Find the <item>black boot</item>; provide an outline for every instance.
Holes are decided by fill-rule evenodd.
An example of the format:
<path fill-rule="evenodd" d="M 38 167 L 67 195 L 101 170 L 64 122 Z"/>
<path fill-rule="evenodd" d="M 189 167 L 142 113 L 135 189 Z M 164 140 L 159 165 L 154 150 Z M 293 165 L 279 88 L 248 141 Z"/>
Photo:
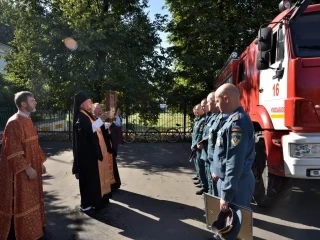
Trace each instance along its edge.
<path fill-rule="evenodd" d="M 201 189 L 197 191 L 196 194 L 197 195 L 201 195 L 205 192 L 204 189 Z"/>
<path fill-rule="evenodd" d="M 200 182 L 202 181 L 198 180 L 193 183 L 196 185 L 202 183 Z"/>

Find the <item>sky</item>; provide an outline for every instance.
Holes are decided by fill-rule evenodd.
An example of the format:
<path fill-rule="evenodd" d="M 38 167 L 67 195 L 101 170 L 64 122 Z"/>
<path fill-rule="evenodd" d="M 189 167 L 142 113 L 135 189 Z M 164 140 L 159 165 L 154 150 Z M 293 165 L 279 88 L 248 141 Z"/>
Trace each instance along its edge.
<path fill-rule="evenodd" d="M 162 14 L 160 15 L 164 15 L 166 14 L 170 16 L 168 9 L 162 9 L 163 6 L 165 6 L 165 0 L 149 0 L 148 6 L 149 5 L 150 7 L 144 11 L 149 12 L 149 16 L 151 20 L 154 20 L 154 15 L 158 13 Z M 166 41 L 167 36 L 167 33 L 161 32 L 160 31 L 160 36 L 162 40 L 162 44 L 160 45 L 163 47 L 167 47 L 171 45 Z"/>

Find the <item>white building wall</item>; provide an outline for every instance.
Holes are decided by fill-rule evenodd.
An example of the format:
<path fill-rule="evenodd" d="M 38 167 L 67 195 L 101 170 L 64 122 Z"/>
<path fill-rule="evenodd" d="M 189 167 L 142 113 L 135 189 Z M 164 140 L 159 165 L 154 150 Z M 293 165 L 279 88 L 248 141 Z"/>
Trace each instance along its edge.
<path fill-rule="evenodd" d="M 4 68 L 6 64 L 5 59 L 4 61 L 3 54 L 4 54 L 9 51 L 11 51 L 14 49 L 12 48 L 11 47 L 4 44 L 0 43 L 0 73 L 6 74 L 5 73 Z"/>

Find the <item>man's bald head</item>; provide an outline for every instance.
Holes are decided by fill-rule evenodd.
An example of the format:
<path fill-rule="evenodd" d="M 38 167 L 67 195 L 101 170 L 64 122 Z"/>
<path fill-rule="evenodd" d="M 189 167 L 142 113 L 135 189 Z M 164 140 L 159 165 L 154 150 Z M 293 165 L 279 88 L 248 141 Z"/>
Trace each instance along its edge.
<path fill-rule="evenodd" d="M 201 103 L 201 107 L 205 114 L 206 113 L 209 111 L 207 104 L 207 99 L 206 98 L 202 100 Z"/>
<path fill-rule="evenodd" d="M 193 113 L 196 117 L 196 104 L 193 108 Z"/>
<path fill-rule="evenodd" d="M 235 85 L 228 83 L 222 85 L 216 90 L 215 95 L 216 105 L 220 110 L 221 112 L 229 114 L 231 113 L 235 110 L 240 106 L 240 93 L 238 89 Z"/>
<path fill-rule="evenodd" d="M 97 116 L 95 117 L 100 117 L 102 114 L 102 109 L 100 103 L 96 103 L 98 102 L 94 103 L 92 109 L 93 115 Z"/>
<path fill-rule="evenodd" d="M 207 97 L 207 102 L 211 100 L 213 100 L 214 102 L 215 98 L 215 92 L 213 91 L 209 93 Z"/>
<path fill-rule="evenodd" d="M 201 104 L 197 104 L 195 107 L 196 116 L 200 116 L 204 114 L 204 112 L 201 106 Z"/>
<path fill-rule="evenodd" d="M 224 95 L 237 98 L 240 98 L 240 93 L 237 87 L 234 85 L 230 83 L 228 83 L 221 85 L 216 91 L 216 95 Z"/>
<path fill-rule="evenodd" d="M 207 101 L 208 111 L 215 113 L 219 112 L 219 108 L 218 110 L 215 103 L 215 92 L 213 91 L 214 92 L 210 92 L 207 97 Z"/>

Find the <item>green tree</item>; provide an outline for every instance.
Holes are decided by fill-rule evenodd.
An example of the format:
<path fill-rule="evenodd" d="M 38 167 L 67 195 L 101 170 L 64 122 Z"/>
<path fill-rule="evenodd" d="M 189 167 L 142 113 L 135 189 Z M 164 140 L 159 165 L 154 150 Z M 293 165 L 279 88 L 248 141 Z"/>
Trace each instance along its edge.
<path fill-rule="evenodd" d="M 14 104 L 13 99 L 13 95 L 15 90 L 12 85 L 7 81 L 6 80 L 4 75 L 0 73 L 0 105 L 7 106 L 11 104 L 12 105 Z"/>
<path fill-rule="evenodd" d="M 234 50 L 241 53 L 256 36 L 259 28 L 261 24 L 271 21 L 279 12 L 278 8 L 279 0 L 245 0 L 241 1 L 225 0 L 204 0 L 200 1 L 190 0 L 165 0 L 172 15 L 172 21 L 167 25 L 167 30 L 170 34 L 169 39 L 174 46 L 170 49 L 172 55 L 177 59 L 174 71 L 176 82 L 173 92 L 174 95 L 184 94 L 184 92 L 188 92 L 189 100 L 193 105 L 199 102 L 213 89 L 214 77 Z M 189 91 L 190 87 L 193 91 Z"/>
<path fill-rule="evenodd" d="M 144 105 L 157 103 L 170 86 L 172 79 L 169 67 L 171 58 L 166 56 L 166 50 L 160 47 L 161 40 L 158 35 L 158 31 L 163 29 L 166 22 L 166 17 L 157 15 L 155 21 L 151 22 L 143 10 L 147 7 L 147 1 L 109 0 L 53 0 L 49 1 L 26 0 L 11 2 L 6 0 L 3 17 L 4 21 L 13 26 L 15 39 L 10 43 L 17 51 L 7 56 L 8 63 L 7 70 L 9 80 L 21 88 L 27 88 L 35 91 L 41 95 L 41 101 L 58 108 L 63 108 L 71 104 L 71 97 L 78 91 L 82 89 L 88 89 L 97 94 L 96 101 L 102 101 L 106 89 L 118 90 L 120 104 L 140 103 Z M 77 50 L 71 51 L 65 47 L 62 41 L 67 37 L 73 37 L 79 45 Z M 142 106 L 131 111 L 143 111 Z M 11 13 L 16 13 L 13 19 L 9 17 Z"/>

